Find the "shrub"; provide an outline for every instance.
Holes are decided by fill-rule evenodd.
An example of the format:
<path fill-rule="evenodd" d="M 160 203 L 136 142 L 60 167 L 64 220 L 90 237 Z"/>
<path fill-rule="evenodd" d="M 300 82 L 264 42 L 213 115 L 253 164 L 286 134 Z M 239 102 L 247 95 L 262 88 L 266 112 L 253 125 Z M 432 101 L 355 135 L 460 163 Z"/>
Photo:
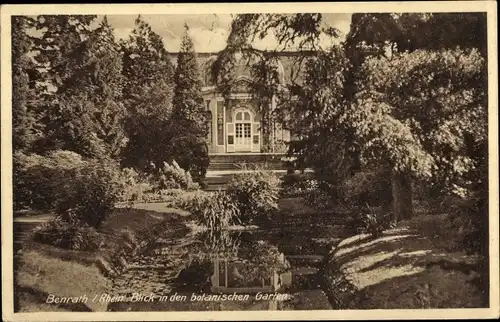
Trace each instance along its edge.
<path fill-rule="evenodd" d="M 73 169 L 68 173 L 68 177 L 61 179 L 56 190 L 58 191 L 57 202 L 55 209 L 58 214 L 65 214 L 70 210 L 80 220 L 97 229 L 104 220 L 113 210 L 117 202 L 123 194 L 124 186 L 118 165 L 111 161 L 94 160 L 87 162 L 83 165 Z"/>
<path fill-rule="evenodd" d="M 164 161 L 164 166 L 159 171 L 159 176 L 157 184 L 157 188 L 161 190 L 168 189 L 181 189 L 192 190 L 199 189 L 199 185 L 193 182 L 190 172 L 186 171 L 179 166 L 174 160 L 171 165 Z"/>
<path fill-rule="evenodd" d="M 182 168 L 187 170 L 192 176 L 195 182 L 200 182 L 205 177 L 210 161 L 208 152 L 208 148 L 204 134 L 196 134 L 196 130 L 184 135 L 179 135 L 179 133 L 186 133 L 187 129 L 178 127 L 178 125 L 170 130 L 174 131 L 178 131 L 173 134 L 174 139 L 171 141 L 169 153 L 178 163 Z"/>
<path fill-rule="evenodd" d="M 473 254 L 480 254 L 487 257 L 489 244 L 488 219 L 489 221 L 488 210 L 488 195 L 485 193 L 477 193 L 469 199 L 456 204 L 451 209 L 452 229 L 456 230 L 456 234 L 457 236 L 453 242 L 461 249 Z"/>
<path fill-rule="evenodd" d="M 332 206 L 332 198 L 329 194 L 330 190 L 330 185 L 326 182 L 319 181 L 302 175 L 297 175 L 289 175 L 287 179 L 283 180 L 284 192 L 288 196 L 302 196 L 307 204 L 319 210 L 325 210 Z"/>
<path fill-rule="evenodd" d="M 282 196 L 287 197 L 305 196 L 309 191 L 319 187 L 318 182 L 314 179 L 314 175 L 310 173 L 302 174 L 292 173 L 294 174 L 288 174 L 283 177 L 281 181 L 282 190 L 281 191 Z"/>
<path fill-rule="evenodd" d="M 211 193 L 203 192 L 189 195 L 179 204 L 180 208 L 187 210 L 193 215 L 194 219 L 197 223 L 206 227 L 210 230 L 216 231 L 227 227 L 239 220 L 240 210 L 230 196 L 222 191 Z"/>
<path fill-rule="evenodd" d="M 377 237 L 381 236 L 385 228 L 381 219 L 377 214 L 373 213 L 365 213 L 362 218 L 363 228 L 365 232 L 370 234 L 373 237 Z"/>
<path fill-rule="evenodd" d="M 342 198 L 346 203 L 362 205 L 367 204 L 375 206 L 385 206 L 391 203 L 392 199 L 392 189 L 390 177 L 386 171 L 380 170 L 371 170 L 367 169 L 359 172 L 350 177 L 342 182 L 341 186 Z"/>
<path fill-rule="evenodd" d="M 255 171 L 236 175 L 228 185 L 227 192 L 237 205 L 240 210 L 240 218 L 243 223 L 247 224 L 266 217 L 273 211 L 277 209 L 277 201 L 280 193 L 279 180 L 275 174 L 269 171 Z"/>
<path fill-rule="evenodd" d="M 391 221 L 390 214 L 386 214 L 382 213 L 382 208 L 377 209 L 367 205 L 366 207 L 356 207 L 354 214 L 351 218 L 346 225 L 346 230 L 350 231 L 350 232 L 355 234 L 360 233 L 367 233 L 376 238 L 382 235 L 385 230 L 395 227 L 395 223 Z"/>
<path fill-rule="evenodd" d="M 52 210 L 56 203 L 58 195 L 57 187 L 61 180 L 69 177 L 69 171 L 85 163 L 81 156 L 73 152 L 67 151 L 56 151 L 46 156 L 34 154 L 28 155 L 21 153 L 15 153 L 13 157 L 13 188 L 14 206 L 16 209 L 29 208 L 39 210 Z"/>
<path fill-rule="evenodd" d="M 68 220 L 59 216 L 40 225 L 33 230 L 33 239 L 38 242 L 72 250 L 89 251 L 98 249 L 101 245 L 103 240 L 100 234 L 95 229 L 80 221 L 76 220 Z"/>
<path fill-rule="evenodd" d="M 120 197 L 120 201 L 125 202 L 133 202 L 138 201 L 142 198 L 143 188 L 143 184 L 140 179 L 139 175 L 134 169 L 130 168 L 125 168 L 121 170 L 120 178 L 122 182 L 123 188 L 122 194 Z"/>
<path fill-rule="evenodd" d="M 306 202 L 309 206 L 313 207 L 318 210 L 324 210 L 329 209 L 332 205 L 332 197 L 328 195 L 328 193 L 321 189 L 317 188 L 315 189 L 309 189 L 305 190 L 304 198 Z"/>
<path fill-rule="evenodd" d="M 332 204 L 332 198 L 329 194 L 330 189 L 330 185 L 326 182 L 320 181 L 316 179 L 307 179 L 300 183 L 300 187 L 303 193 L 304 198 L 307 204 L 319 210 L 324 210 L 329 208 Z"/>

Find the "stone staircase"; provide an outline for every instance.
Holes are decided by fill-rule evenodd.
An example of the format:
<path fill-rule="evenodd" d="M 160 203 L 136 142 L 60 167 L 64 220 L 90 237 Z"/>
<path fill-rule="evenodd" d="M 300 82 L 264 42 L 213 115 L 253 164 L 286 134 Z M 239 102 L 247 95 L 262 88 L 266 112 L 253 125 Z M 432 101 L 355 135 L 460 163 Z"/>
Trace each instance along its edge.
<path fill-rule="evenodd" d="M 285 164 L 281 159 L 286 155 L 282 154 L 249 154 L 214 154 L 210 155 L 210 164 L 204 182 L 206 184 L 205 191 L 211 191 L 224 190 L 226 186 L 232 179 L 234 175 L 246 171 L 250 171 L 254 169 L 266 169 L 274 171 L 280 174 L 286 174 Z"/>
<path fill-rule="evenodd" d="M 284 165 L 281 159 L 286 155 L 282 154 L 214 154 L 210 155 L 210 165 L 207 171 L 214 171 L 241 170 L 246 168 L 253 169 L 263 167 L 267 169 L 277 170 L 284 169 Z"/>

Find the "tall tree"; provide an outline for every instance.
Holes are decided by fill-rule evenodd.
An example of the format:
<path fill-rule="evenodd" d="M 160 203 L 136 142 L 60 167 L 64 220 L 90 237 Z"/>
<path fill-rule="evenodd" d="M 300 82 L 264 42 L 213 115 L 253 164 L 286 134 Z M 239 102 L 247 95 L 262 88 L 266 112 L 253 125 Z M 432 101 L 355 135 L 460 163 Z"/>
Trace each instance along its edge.
<path fill-rule="evenodd" d="M 41 37 L 34 38 L 35 44 L 34 50 L 38 52 L 35 57 L 38 67 L 44 69 L 44 78 L 46 87 L 52 92 L 57 92 L 58 87 L 63 83 L 70 73 L 71 69 L 70 55 L 92 32 L 91 24 L 98 17 L 94 15 L 41 15 L 36 18 L 34 27 L 42 33 Z"/>
<path fill-rule="evenodd" d="M 204 104 L 201 91 L 202 85 L 197 59 L 192 40 L 189 35 L 189 28 L 185 24 L 185 31 L 182 39 L 180 51 L 177 56 L 177 64 L 174 79 L 175 87 L 173 101 L 173 119 L 188 123 L 190 130 L 196 130 L 201 131 L 199 135 L 206 135 L 207 130 L 204 112 Z"/>
<path fill-rule="evenodd" d="M 39 108 L 45 110 L 43 122 L 45 126 L 44 140 L 39 143 L 40 152 L 53 149 L 64 148 L 80 153 L 86 154 L 86 151 L 92 150 L 88 143 L 94 138 L 86 139 L 76 133 L 82 133 L 81 127 L 75 124 L 82 124 L 83 117 L 77 113 L 73 114 L 62 105 L 64 88 L 73 75 L 75 58 L 78 54 L 84 42 L 92 32 L 91 23 L 97 16 L 83 15 L 40 15 L 35 20 L 34 26 L 42 35 L 38 37 L 33 37 L 35 45 L 33 49 L 37 69 L 41 72 L 41 77 L 37 91 L 40 97 L 38 104 Z M 71 102 L 77 104 L 78 100 L 72 98 Z"/>
<path fill-rule="evenodd" d="M 73 50 L 68 52 L 61 64 L 51 69 L 56 76 L 56 96 L 52 98 L 48 125 L 50 132 L 50 138 L 55 148 L 70 150 L 89 157 L 101 157 L 105 156 L 117 158 L 123 145 L 125 137 L 123 131 L 124 108 L 121 102 L 123 82 L 123 77 L 121 73 L 121 55 L 118 45 L 115 41 L 112 30 L 105 17 L 97 28 L 86 32 L 80 43 L 75 43 Z"/>
<path fill-rule="evenodd" d="M 284 101 L 292 107 L 304 98 L 304 111 L 296 126 L 303 131 L 316 127 L 318 132 L 317 138 L 333 137 L 339 128 L 344 129 L 343 137 L 351 142 L 347 146 L 356 150 L 352 154 L 361 162 L 377 151 L 385 155 L 377 160 L 379 166 L 392 168 L 395 176 L 394 187 L 395 207 L 396 213 L 403 209 L 411 210 L 411 183 L 408 179 L 408 173 L 415 172 L 425 176 L 435 174 L 435 151 L 430 145 L 440 146 L 440 136 L 425 139 L 418 136 L 415 129 L 406 123 L 419 122 L 405 114 L 410 107 L 400 102 L 393 104 L 388 97 L 404 100 L 408 94 L 398 87 L 383 88 L 378 85 L 365 85 L 384 71 L 375 72 L 378 67 L 392 73 L 385 81 L 398 74 L 399 80 L 408 86 L 407 91 L 418 91 L 411 84 L 412 75 L 400 75 L 406 67 L 416 67 L 411 72 L 419 76 L 413 80 L 421 86 L 422 96 L 433 90 L 423 81 L 424 74 L 418 74 L 418 67 L 427 73 L 429 78 L 440 74 L 442 97 L 432 96 L 435 121 L 446 123 L 447 106 L 462 96 L 467 97 L 471 92 L 484 97 L 481 93 L 486 78 L 477 70 L 484 70 L 478 52 L 471 52 L 469 48 L 478 48 L 480 53 L 484 51 L 485 16 L 481 14 L 467 14 L 463 22 L 469 26 L 457 28 L 458 15 L 426 14 L 382 14 L 353 14 L 351 29 L 343 46 L 350 63 L 329 68 L 330 60 L 316 60 L 317 68 L 304 68 L 306 82 L 291 85 L 291 93 L 297 97 Z M 279 43 L 298 41 L 301 49 L 308 48 L 317 49 L 316 42 L 321 32 L 333 32 L 322 27 L 320 14 L 299 14 L 295 15 L 239 15 L 233 23 L 226 52 L 233 52 L 238 48 L 248 48 L 255 37 L 262 37 L 271 29 L 275 30 Z M 328 106 L 328 102 L 335 102 L 340 89 L 343 93 L 342 108 L 333 109 L 338 112 L 318 118 L 307 116 L 314 115 L 314 106 Z M 478 80 L 475 87 L 446 72 L 447 68 L 455 71 L 455 63 L 462 60 L 467 61 L 469 74 L 456 71 L 461 78 Z M 420 61 L 424 56 L 399 56 L 399 52 L 414 52 L 420 48 L 427 50 L 432 66 Z M 310 149 L 324 144 L 323 140 L 305 140 L 301 148 Z M 458 46 L 467 50 L 457 53 L 444 52 L 439 55 L 430 51 L 454 48 Z M 476 113 L 484 104 L 462 102 L 457 107 L 461 109 L 471 105 Z M 447 174 L 438 180 L 444 185 L 448 183 L 446 177 L 454 176 L 449 167 L 440 168 Z M 474 140 L 465 134 L 464 142 L 459 144 L 462 150 L 464 144 L 471 150 Z M 332 87 L 327 80 L 343 73 L 338 81 L 344 85 Z M 377 68 L 362 67 L 369 58 L 377 59 Z M 442 131 L 434 127 L 431 117 L 424 121 L 431 131 Z M 305 49 L 297 53 L 306 59 L 306 65 L 311 64 Z M 377 148 L 367 149 L 362 147 L 378 142 Z M 459 126 L 456 122 L 449 131 L 455 134 Z M 412 108 L 425 110 L 426 102 L 419 105 Z M 392 55 L 399 58 L 396 65 L 391 64 Z M 318 126 L 318 119 L 323 120 L 324 126 Z M 437 101 L 441 99 L 449 100 L 447 104 Z M 469 161 L 462 160 L 459 168 Z M 330 77 L 321 77 L 323 71 Z M 436 27 L 443 25 L 443 31 Z M 426 37 L 431 32 L 434 37 Z M 373 103 L 367 97 L 379 103 Z M 322 104 L 313 104 L 317 100 Z M 371 135 L 370 141 L 365 140 Z"/>
<path fill-rule="evenodd" d="M 346 53 L 350 60 L 350 67 L 346 74 L 346 97 L 353 102 L 357 101 L 355 95 L 362 90 L 359 86 L 368 78 L 376 77 L 370 73 L 381 73 L 373 70 L 368 74 L 361 72 L 364 62 L 375 57 L 381 61 L 390 60 L 392 56 L 404 52 L 413 52 L 419 50 L 435 51 L 459 48 L 468 51 L 475 48 L 482 55 L 486 55 L 486 14 L 474 13 L 453 13 L 449 14 L 441 13 L 424 14 L 416 13 L 391 14 L 386 13 L 373 13 L 368 14 L 353 14 L 350 31 L 344 43 Z M 407 173 L 396 171 L 393 175 L 393 194 L 397 216 L 404 217 L 411 215 L 411 182 Z M 449 183 L 446 172 L 441 168 L 441 183 L 435 187 L 441 188 Z M 438 72 L 426 66 L 424 68 L 431 76 Z M 478 88 L 484 87 L 486 80 L 483 76 L 481 81 L 477 83 Z M 432 127 L 433 122 L 430 118 L 424 122 L 428 127 Z M 436 68 L 454 68 L 451 66 L 439 65 L 436 61 Z M 401 73 L 390 65 L 388 70 L 397 74 Z M 450 78 L 449 81 L 460 82 L 459 80 Z M 414 62 L 408 61 L 408 66 L 412 66 Z M 417 150 L 431 152 L 426 148 Z M 406 132 L 401 129 L 399 135 Z M 447 106 L 438 105 L 443 109 Z M 396 108 L 403 108 L 397 104 Z M 461 53 L 466 57 L 467 53 Z M 474 77 L 480 77 L 476 73 Z M 441 120 L 436 114 L 437 120 Z M 452 171 L 449 167 L 445 169 Z M 447 76 L 442 75 L 443 79 Z"/>
<path fill-rule="evenodd" d="M 302 82 L 288 86 L 289 91 L 280 96 L 278 108 L 280 114 L 288 116 L 289 121 L 287 126 L 294 130 L 295 134 L 301 138 L 292 145 L 291 152 L 302 157 L 307 164 L 315 169 L 316 173 L 334 184 L 338 184 L 345 174 L 341 167 L 349 159 L 347 146 L 352 147 L 352 142 L 349 141 L 349 129 L 340 117 L 349 110 L 344 95 L 344 71 L 347 65 L 345 56 L 341 47 L 336 46 L 327 51 L 320 51 L 314 56 L 307 59 L 304 64 L 302 73 L 303 78 Z"/>
<path fill-rule="evenodd" d="M 128 39 L 122 42 L 123 60 L 123 74 L 125 78 L 125 84 L 123 92 L 127 111 L 126 131 L 129 141 L 124 153 L 124 164 L 145 169 L 151 162 L 160 163 L 166 160 L 168 152 L 164 129 L 168 127 L 167 123 L 172 113 L 173 71 L 173 66 L 168 53 L 165 48 L 161 37 L 151 29 L 150 25 L 145 22 L 139 15 L 135 22 L 135 27 Z"/>
<path fill-rule="evenodd" d="M 68 123 L 63 123 L 72 130 L 67 129 L 60 134 L 67 135 L 71 133 L 82 139 L 86 136 L 89 142 L 84 144 L 88 146 L 92 141 L 95 145 L 93 154 L 100 153 L 113 158 L 118 158 L 126 140 L 123 125 L 125 113 L 124 106 L 122 102 L 122 92 L 124 80 L 122 73 L 122 55 L 113 35 L 113 31 L 105 16 L 98 27 L 90 33 L 85 41 L 73 52 L 68 57 L 72 67 L 72 72 L 58 90 L 61 97 L 59 103 Z M 89 152 L 81 151 L 80 153 L 89 154 Z M 75 119 L 76 114 L 79 118 Z"/>
<path fill-rule="evenodd" d="M 14 151 L 30 150 L 35 140 L 40 137 L 42 128 L 40 121 L 41 113 L 36 108 L 36 95 L 35 91 L 36 85 L 36 80 L 38 76 L 34 63 L 29 55 L 33 48 L 33 41 L 27 33 L 28 29 L 33 27 L 33 19 L 21 16 L 14 16 L 12 19 L 12 103 L 13 147 Z"/>
<path fill-rule="evenodd" d="M 192 40 L 189 35 L 189 28 L 185 24 L 185 30 L 181 44 L 181 49 L 177 57 L 177 64 L 174 77 L 175 87 L 173 101 L 173 111 L 171 123 L 171 130 L 175 128 L 175 132 L 170 131 L 172 140 L 172 154 L 177 160 L 180 166 L 190 171 L 194 178 L 198 180 L 205 176 L 209 161 L 208 156 L 208 149 L 206 143 L 208 132 L 208 122 L 201 90 L 202 84 L 197 59 Z"/>
<path fill-rule="evenodd" d="M 478 143 L 485 140 L 487 136 L 486 132 L 487 116 L 485 60 L 477 50 L 468 52 L 457 49 L 452 51 L 431 52 L 420 50 L 411 53 L 397 54 L 390 59 L 376 58 L 368 59 L 363 66 L 357 101 L 350 116 L 352 124 L 356 126 L 358 139 L 363 147 L 363 156 L 367 159 L 374 157 L 380 157 L 378 162 L 388 162 L 396 175 L 412 173 L 422 177 L 433 177 L 435 183 L 442 189 L 453 189 L 457 192 L 471 188 L 464 176 L 475 168 L 473 157 L 468 150 L 468 140 Z M 401 215 L 410 214 L 410 209 L 405 209 Z"/>

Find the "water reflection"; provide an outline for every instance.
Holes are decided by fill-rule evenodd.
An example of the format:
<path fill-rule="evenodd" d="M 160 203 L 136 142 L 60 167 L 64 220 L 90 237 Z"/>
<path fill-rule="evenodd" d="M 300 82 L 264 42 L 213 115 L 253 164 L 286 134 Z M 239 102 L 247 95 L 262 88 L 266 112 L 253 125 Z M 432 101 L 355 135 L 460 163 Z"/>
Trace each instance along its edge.
<path fill-rule="evenodd" d="M 196 241 L 190 245 L 188 266 L 183 275 L 185 284 L 197 273 L 193 268 L 200 267 L 200 263 L 204 263 L 203 267 L 208 268 L 207 279 L 209 290 L 215 293 L 231 293 L 235 292 L 250 293 L 275 291 L 279 290 L 282 286 L 290 284 L 291 280 L 290 266 L 286 260 L 284 255 L 279 251 L 278 247 L 247 232 L 232 232 L 225 230 L 219 231 L 204 231 L 196 235 Z"/>

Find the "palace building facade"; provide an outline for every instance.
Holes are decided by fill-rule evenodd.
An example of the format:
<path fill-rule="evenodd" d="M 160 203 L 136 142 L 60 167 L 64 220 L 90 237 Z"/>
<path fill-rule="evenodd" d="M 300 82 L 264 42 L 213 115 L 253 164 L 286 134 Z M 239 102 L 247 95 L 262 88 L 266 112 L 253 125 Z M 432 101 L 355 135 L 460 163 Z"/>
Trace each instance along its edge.
<path fill-rule="evenodd" d="M 291 140 L 291 135 L 289 130 L 284 129 L 282 125 L 277 123 L 271 124 L 270 136 L 268 140 L 263 139 L 264 134 L 261 128 L 261 114 L 248 86 L 251 81 L 251 74 L 246 59 L 236 57 L 234 82 L 231 87 L 229 97 L 224 97 L 211 82 L 211 67 L 216 58 L 218 53 L 197 53 L 198 61 L 203 80 L 203 86 L 202 90 L 207 114 L 210 121 L 210 128 L 208 142 L 210 154 L 237 154 L 282 153 L 286 152 L 286 143 Z M 294 54 L 285 52 L 280 55 L 277 65 L 280 81 L 283 85 L 290 81 Z M 276 108 L 276 103 L 274 99 L 268 108 L 272 110 Z M 175 53 L 172 57 L 175 63 Z M 263 146 L 266 141 L 270 144 Z"/>

